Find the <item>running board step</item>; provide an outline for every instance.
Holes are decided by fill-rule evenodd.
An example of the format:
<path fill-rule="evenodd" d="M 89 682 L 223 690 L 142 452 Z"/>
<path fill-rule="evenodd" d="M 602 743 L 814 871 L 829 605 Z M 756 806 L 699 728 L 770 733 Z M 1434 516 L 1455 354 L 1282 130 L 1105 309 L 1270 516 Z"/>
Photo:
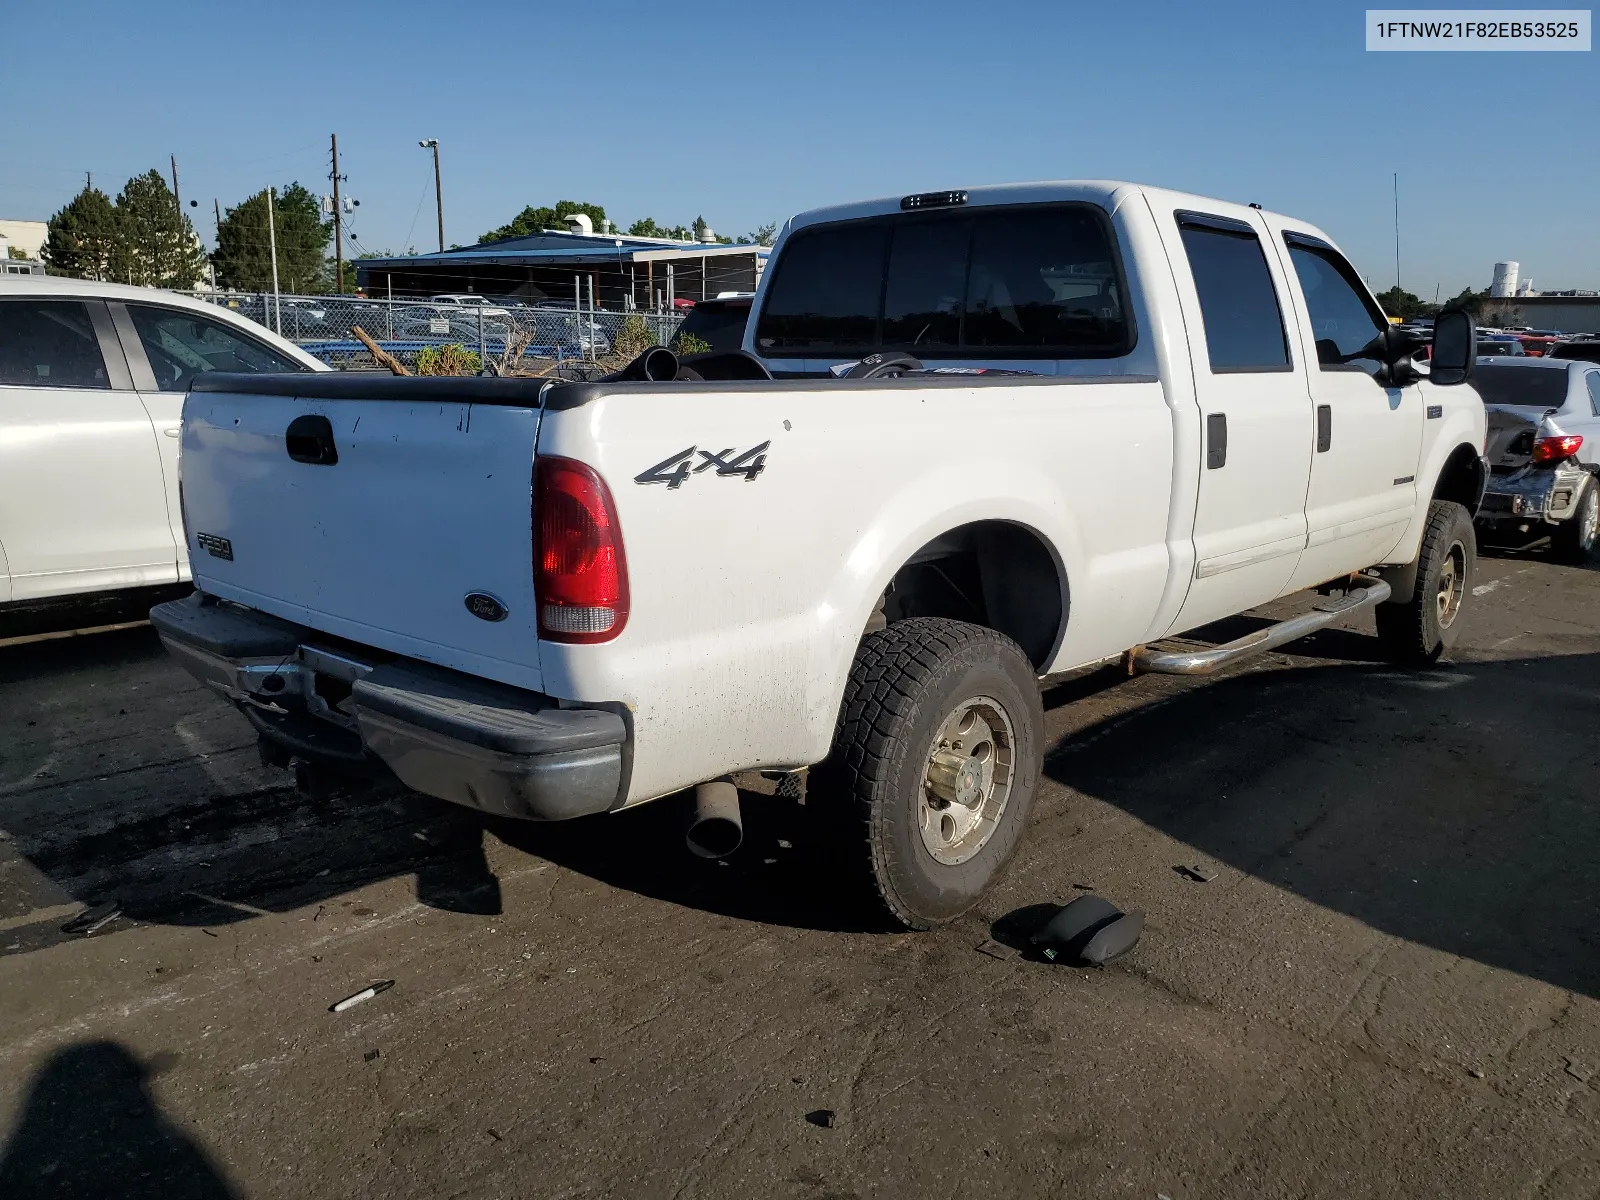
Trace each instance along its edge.
<path fill-rule="evenodd" d="M 1342 597 L 1318 606 L 1316 610 L 1278 623 L 1217 647 L 1199 651 L 1158 652 L 1147 646 L 1138 647 L 1128 653 L 1129 671 L 1185 675 L 1206 675 L 1234 662 L 1272 649 L 1320 630 L 1357 611 L 1377 605 L 1389 599 L 1392 587 L 1383 580 L 1360 577 L 1365 581 Z"/>

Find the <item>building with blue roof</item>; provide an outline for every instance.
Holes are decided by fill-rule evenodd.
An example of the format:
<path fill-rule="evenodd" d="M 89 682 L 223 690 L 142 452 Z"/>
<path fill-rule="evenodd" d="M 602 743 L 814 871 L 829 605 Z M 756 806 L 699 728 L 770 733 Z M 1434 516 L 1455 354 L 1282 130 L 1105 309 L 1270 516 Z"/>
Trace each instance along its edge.
<path fill-rule="evenodd" d="M 716 297 L 720 292 L 753 292 L 770 252 L 768 247 L 646 238 L 581 230 L 569 232 L 553 230 L 434 253 L 357 260 L 358 284 L 369 297 L 417 297 L 466 292 L 530 304 L 572 304 L 578 294 L 586 306 L 592 295 L 599 308 L 621 311 L 657 309 L 673 299 L 695 301 Z"/>

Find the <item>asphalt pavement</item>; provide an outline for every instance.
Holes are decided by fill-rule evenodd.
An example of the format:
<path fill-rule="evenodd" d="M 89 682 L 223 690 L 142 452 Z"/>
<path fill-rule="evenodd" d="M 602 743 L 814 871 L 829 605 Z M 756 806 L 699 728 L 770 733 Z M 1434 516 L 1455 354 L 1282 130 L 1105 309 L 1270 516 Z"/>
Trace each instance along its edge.
<path fill-rule="evenodd" d="M 803 808 L 750 781 L 745 847 L 727 864 L 702 863 L 683 851 L 681 802 L 552 827 L 495 821 L 387 786 L 309 798 L 260 762 L 247 724 L 168 660 L 148 626 L 0 645 L 0 1195 L 732 1197 L 1007 1196 L 1600 1197 L 1600 569 L 1563 568 L 1530 551 L 1483 558 L 1453 662 L 1422 673 L 1382 665 L 1367 616 L 1205 681 L 1096 671 L 1047 692 L 1047 779 L 1019 859 L 977 913 L 927 935 L 886 932 L 810 851 Z M 1088 970 L 979 951 L 1033 909 L 1092 891 L 1148 918 L 1142 942 L 1108 969 Z M 1303 597 L 1206 632 L 1215 641 L 1307 603 Z M 393 986 L 337 1014 L 335 1002 L 391 979 Z"/>

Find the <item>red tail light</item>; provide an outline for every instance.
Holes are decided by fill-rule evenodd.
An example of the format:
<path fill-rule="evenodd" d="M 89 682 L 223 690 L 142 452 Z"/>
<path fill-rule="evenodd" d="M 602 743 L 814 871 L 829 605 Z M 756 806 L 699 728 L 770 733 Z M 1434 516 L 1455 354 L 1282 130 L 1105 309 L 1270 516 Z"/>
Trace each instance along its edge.
<path fill-rule="evenodd" d="M 629 599 L 625 557 L 613 499 L 603 479 L 587 464 L 560 457 L 539 457 L 535 468 L 534 533 L 535 586 L 540 637 L 550 641 L 585 644 L 609 641 L 621 632 L 627 620 Z"/>
<path fill-rule="evenodd" d="M 1534 463 L 1556 463 L 1576 455 L 1585 439 L 1580 435 L 1562 435 L 1550 437 L 1540 438 L 1535 441 L 1532 458 Z"/>

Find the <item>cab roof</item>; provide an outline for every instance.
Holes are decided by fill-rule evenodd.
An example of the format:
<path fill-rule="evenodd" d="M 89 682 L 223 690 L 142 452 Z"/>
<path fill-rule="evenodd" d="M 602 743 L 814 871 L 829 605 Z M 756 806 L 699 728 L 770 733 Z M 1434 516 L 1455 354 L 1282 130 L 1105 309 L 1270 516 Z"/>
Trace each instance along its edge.
<path fill-rule="evenodd" d="M 1112 213 L 1131 196 L 1144 195 L 1164 205 L 1170 202 L 1177 207 L 1199 207 L 1219 215 L 1240 215 L 1250 210 L 1248 205 L 1124 181 L 1102 180 L 1058 180 L 992 185 L 948 190 L 963 191 L 967 199 L 958 207 L 969 208 L 985 206 L 1063 202 L 1090 202 Z M 814 224 L 886 215 L 903 211 L 904 194 L 808 210 L 793 217 L 789 224 L 790 231 Z M 1301 220 L 1264 210 L 1256 210 L 1325 238 L 1321 232 Z M 909 193 L 912 196 L 933 196 L 937 192 Z"/>

